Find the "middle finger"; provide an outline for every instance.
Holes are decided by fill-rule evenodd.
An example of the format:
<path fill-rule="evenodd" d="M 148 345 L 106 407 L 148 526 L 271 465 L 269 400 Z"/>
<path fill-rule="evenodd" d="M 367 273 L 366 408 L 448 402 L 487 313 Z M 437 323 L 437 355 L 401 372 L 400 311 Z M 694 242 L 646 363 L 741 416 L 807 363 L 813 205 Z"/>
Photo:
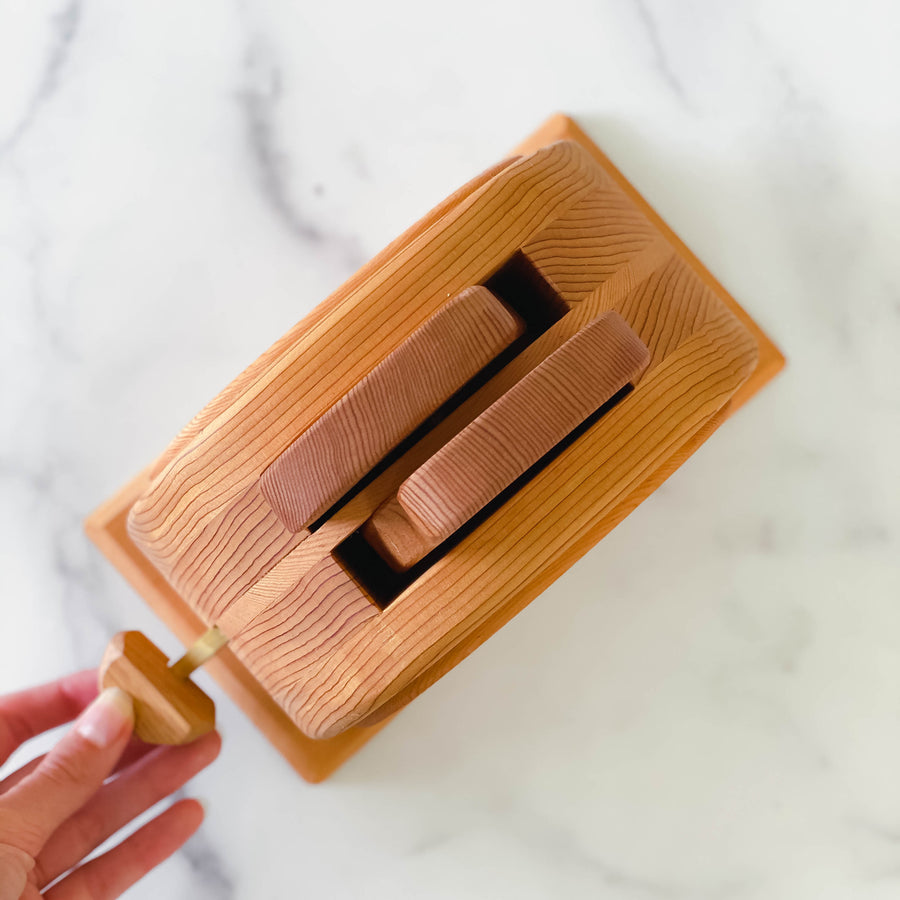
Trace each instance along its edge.
<path fill-rule="evenodd" d="M 220 736 L 214 732 L 191 744 L 175 747 L 161 747 L 146 755 L 101 788 L 94 797 L 55 831 L 37 858 L 35 867 L 40 889 L 78 863 L 89 853 L 133 819 L 179 788 L 217 756 L 220 748 Z"/>

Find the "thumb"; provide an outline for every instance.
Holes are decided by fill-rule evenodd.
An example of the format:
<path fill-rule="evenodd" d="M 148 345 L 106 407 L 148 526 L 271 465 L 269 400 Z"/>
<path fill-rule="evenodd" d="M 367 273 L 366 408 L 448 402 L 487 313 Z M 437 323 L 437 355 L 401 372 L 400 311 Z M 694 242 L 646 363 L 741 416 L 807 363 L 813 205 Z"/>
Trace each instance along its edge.
<path fill-rule="evenodd" d="M 118 688 L 107 688 L 81 714 L 71 729 L 45 757 L 36 769 L 0 798 L 0 844 L 15 847 L 35 857 L 53 832 L 97 791 L 112 771 L 128 740 L 133 728 L 133 706 L 130 696 Z"/>

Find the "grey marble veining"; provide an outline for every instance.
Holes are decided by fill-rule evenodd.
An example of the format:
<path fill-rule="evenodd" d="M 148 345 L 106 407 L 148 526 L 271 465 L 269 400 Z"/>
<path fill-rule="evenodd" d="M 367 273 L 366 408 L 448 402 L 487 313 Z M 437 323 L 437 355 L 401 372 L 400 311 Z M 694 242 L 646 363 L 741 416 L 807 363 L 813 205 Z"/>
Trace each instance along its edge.
<path fill-rule="evenodd" d="M 479 651 L 407 710 L 330 783 L 305 786 L 202 672 L 199 677 L 219 702 L 224 754 L 191 788 L 209 809 L 205 828 L 178 856 L 132 891 L 133 898 L 249 898 L 309 895 L 333 898 L 603 898 L 607 900 L 881 900 L 900 889 L 900 471 L 900 280 L 897 263 L 900 211 L 900 67 L 893 43 L 900 20 L 895 4 L 870 0 L 853 4 L 631 0 L 540 5 L 464 1 L 448 8 L 390 0 L 373 8 L 264 2 L 116 3 L 111 0 L 39 0 L 0 7 L 0 422 L 0 687 L 11 689 L 97 662 L 111 633 L 137 627 L 174 654 L 172 638 L 83 537 L 82 517 L 143 465 L 226 382 L 399 231 L 560 108 L 573 113 L 670 224 L 787 353 L 789 368 L 602 543 Z"/>

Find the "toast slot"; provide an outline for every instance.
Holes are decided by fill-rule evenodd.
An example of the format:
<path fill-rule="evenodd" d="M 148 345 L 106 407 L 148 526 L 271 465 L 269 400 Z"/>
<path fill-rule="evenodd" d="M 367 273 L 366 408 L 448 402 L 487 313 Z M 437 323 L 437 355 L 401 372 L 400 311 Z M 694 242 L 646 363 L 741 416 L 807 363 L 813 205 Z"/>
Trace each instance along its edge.
<path fill-rule="evenodd" d="M 450 537 L 600 408 L 638 378 L 649 362 L 649 350 L 616 312 L 606 312 L 577 333 L 416 470 L 400 487 L 396 496 L 381 506 L 362 528 L 363 537 L 394 570 L 405 571 Z"/>
<path fill-rule="evenodd" d="M 469 287 L 444 306 L 374 368 L 290 446 L 261 474 L 260 490 L 286 528 L 296 532 L 312 524 L 391 451 L 524 332 L 525 324 L 484 286 Z"/>
<path fill-rule="evenodd" d="M 392 568 L 364 537 L 362 527 L 353 533 L 333 549 L 333 556 L 347 573 L 365 592 L 368 597 L 383 611 L 391 604 L 437 561 L 467 537 L 567 449 L 616 407 L 634 388 L 629 384 L 615 395 L 529 469 L 477 513 L 447 540 L 437 546 L 413 566 L 402 572 Z"/>

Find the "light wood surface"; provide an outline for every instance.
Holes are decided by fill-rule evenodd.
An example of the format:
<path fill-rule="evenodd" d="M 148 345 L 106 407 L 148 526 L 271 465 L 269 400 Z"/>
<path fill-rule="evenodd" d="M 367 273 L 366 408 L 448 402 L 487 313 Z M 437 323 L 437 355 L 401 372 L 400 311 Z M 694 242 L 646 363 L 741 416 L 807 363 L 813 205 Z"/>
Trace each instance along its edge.
<path fill-rule="evenodd" d="M 235 665 L 225 680 L 288 754 L 304 741 L 268 722 L 293 722 L 311 736 L 341 735 L 326 742 L 331 761 L 351 751 L 371 733 L 352 724 L 376 721 L 403 705 L 456 663 L 553 580 L 645 497 L 717 427 L 726 404 L 734 411 L 778 371 L 784 360 L 767 338 L 571 120 L 556 116 L 522 147 L 523 157 L 484 179 L 369 267 L 282 342 L 246 380 L 230 391 L 156 470 L 157 477 L 135 506 L 131 532 L 154 564 L 138 555 L 123 531 L 98 522 L 94 532 L 121 569 L 131 569 L 144 594 L 164 606 L 180 593 L 199 618 L 236 628 L 225 660 Z M 427 571 L 420 574 L 381 612 L 368 601 L 368 594 L 332 555 L 435 452 L 590 320 L 607 309 L 615 309 L 651 350 L 651 365 L 635 390 Z M 570 311 L 313 533 L 292 533 L 260 507 L 250 531 L 241 537 L 245 513 L 262 501 L 257 476 L 293 441 L 452 296 L 468 285 L 482 284 L 518 248 L 567 302 Z M 635 228 L 634 239 L 589 232 L 602 202 Z M 122 494 L 109 521 L 122 522 L 131 502 Z M 550 146 L 536 159 L 528 154 L 563 137 L 578 143 Z M 211 574 L 225 587 L 226 599 L 204 582 Z M 288 716 L 259 717 L 275 701 Z M 225 455 L 222 476 L 213 484 L 210 474 Z"/>
<path fill-rule="evenodd" d="M 468 286 L 480 283 L 526 241 L 596 185 L 600 174 L 586 153 L 574 143 L 558 143 L 512 163 L 444 215 L 439 224 L 431 226 L 379 268 L 355 290 L 297 337 L 270 367 L 209 424 L 164 470 L 133 508 L 128 521 L 131 537 L 165 576 L 172 574 L 180 559 L 254 482 L 271 462 L 442 305 Z"/>
<path fill-rule="evenodd" d="M 306 532 L 293 533 L 285 527 L 261 493 L 259 481 L 255 480 L 232 499 L 227 509 L 207 523 L 197 538 L 183 547 L 183 552 L 166 572 L 167 581 L 207 622 L 215 621 L 225 608 L 251 588 L 287 553 L 307 536 Z M 217 419 L 293 345 L 299 337 L 334 312 L 402 250 L 406 249 L 518 158 L 514 155 L 487 169 L 448 197 L 391 243 L 241 373 L 184 428 L 148 471 L 151 482 L 179 459 L 192 443 L 203 440 L 214 432 Z"/>
<path fill-rule="evenodd" d="M 513 155 L 488 168 L 450 195 L 386 246 L 364 266 L 248 366 L 197 414 L 170 443 L 149 469 L 150 480 L 154 479 L 196 439 L 201 436 L 215 421 L 219 414 L 227 409 L 249 386 L 262 377 L 270 366 L 295 342 L 298 337 L 339 306 L 341 302 L 367 280 L 369 276 L 438 222 L 450 211 L 517 159 L 519 155 Z"/>
<path fill-rule="evenodd" d="M 329 740 L 314 740 L 304 734 L 229 648 L 225 647 L 203 667 L 301 777 L 311 783 L 319 783 L 327 778 L 390 722 L 391 715 L 383 716 L 378 723 L 352 728 Z M 126 528 L 127 514 L 136 499 L 145 492 L 152 480 L 152 468 L 139 474 L 92 512 L 85 522 L 87 535 L 167 627 L 185 647 L 192 646 L 207 628 L 194 609 L 175 591 L 131 541 Z"/>
<path fill-rule="evenodd" d="M 723 406 L 754 368 L 757 349 L 729 313 L 710 320 L 642 379 L 637 389 L 522 488 L 505 505 L 423 574 L 367 627 L 349 636 L 338 654 L 332 654 L 316 673 L 315 683 L 307 681 L 282 695 L 273 684 L 275 694 L 307 733 L 327 737 L 360 720 L 419 676 L 483 619 L 511 600 L 549 565 L 562 557 L 587 523 L 601 520 Z"/>
<path fill-rule="evenodd" d="M 430 534 L 414 521 L 402 504 L 397 496 L 393 496 L 378 507 L 371 517 L 362 526 L 362 535 L 367 542 L 384 561 L 396 572 L 404 572 L 421 560 L 441 543 L 441 538 Z"/>
<path fill-rule="evenodd" d="M 588 324 L 497 400 L 474 421 L 442 447 L 401 484 L 396 499 L 379 508 L 363 528 L 366 537 L 395 569 L 406 570 L 457 530 L 625 386 L 637 380 L 651 358 L 646 347 L 616 312 L 610 310 Z"/>
<path fill-rule="evenodd" d="M 610 181 L 608 186 L 595 190 L 525 244 L 522 250 L 567 302 L 578 302 L 614 275 L 627 271 L 631 260 L 659 238 L 658 231 L 630 199 Z"/>
<path fill-rule="evenodd" d="M 183 677 L 170 668 L 165 654 L 140 632 L 129 631 L 116 634 L 109 644 L 99 669 L 99 685 L 101 690 L 108 687 L 119 687 L 131 696 L 134 702 L 135 734 L 147 743 L 176 745 L 192 742 L 215 728 L 215 706 L 210 697 L 188 678 Z"/>
<path fill-rule="evenodd" d="M 525 607 L 530 602 L 527 595 L 520 595 L 515 601 L 501 605 L 486 617 L 440 659 L 360 722 L 362 726 L 384 725 L 400 710 L 455 667 Z M 731 404 L 727 403 L 722 409 L 704 423 L 682 444 L 681 448 L 670 455 L 665 463 L 606 514 L 600 525 L 608 532 L 644 500 L 689 457 L 694 453 L 725 420 L 730 412 Z M 555 567 L 548 566 L 541 573 L 543 588 L 547 587 L 569 567 L 563 562 L 557 562 Z M 579 557 L 594 545 L 589 533 L 569 545 Z"/>
<path fill-rule="evenodd" d="M 286 527 L 295 533 L 312 524 L 391 451 L 525 331 L 523 322 L 483 286 L 468 287 L 434 314 L 373 369 L 291 445 L 263 472 L 260 481 L 261 491 Z"/>
<path fill-rule="evenodd" d="M 293 532 L 285 527 L 261 492 L 260 484 L 257 480 L 237 497 L 219 517 L 205 525 L 197 539 L 185 547 L 183 553 L 167 574 L 167 580 L 203 617 L 206 622 L 215 623 L 223 610 L 254 587 L 267 572 L 308 537 L 308 531 Z"/>
<path fill-rule="evenodd" d="M 736 411 L 785 367 L 785 357 L 760 326 L 668 225 L 611 160 L 572 118 L 562 113 L 557 113 L 549 118 L 514 150 L 516 154 L 526 155 L 550 143 L 561 140 L 572 140 L 581 145 L 603 169 L 617 187 L 647 219 L 675 254 L 684 261 L 696 278 L 708 287 L 719 300 L 734 314 L 755 340 L 759 348 L 759 360 L 752 376 L 739 388 L 730 404 L 732 412 Z"/>
<path fill-rule="evenodd" d="M 398 500 L 417 526 L 439 539 L 449 536 L 623 387 L 636 381 L 650 360 L 648 350 L 617 312 L 611 311 L 598 317 L 565 342 L 406 479 L 398 492 Z M 464 486 L 464 493 L 455 490 Z"/>

